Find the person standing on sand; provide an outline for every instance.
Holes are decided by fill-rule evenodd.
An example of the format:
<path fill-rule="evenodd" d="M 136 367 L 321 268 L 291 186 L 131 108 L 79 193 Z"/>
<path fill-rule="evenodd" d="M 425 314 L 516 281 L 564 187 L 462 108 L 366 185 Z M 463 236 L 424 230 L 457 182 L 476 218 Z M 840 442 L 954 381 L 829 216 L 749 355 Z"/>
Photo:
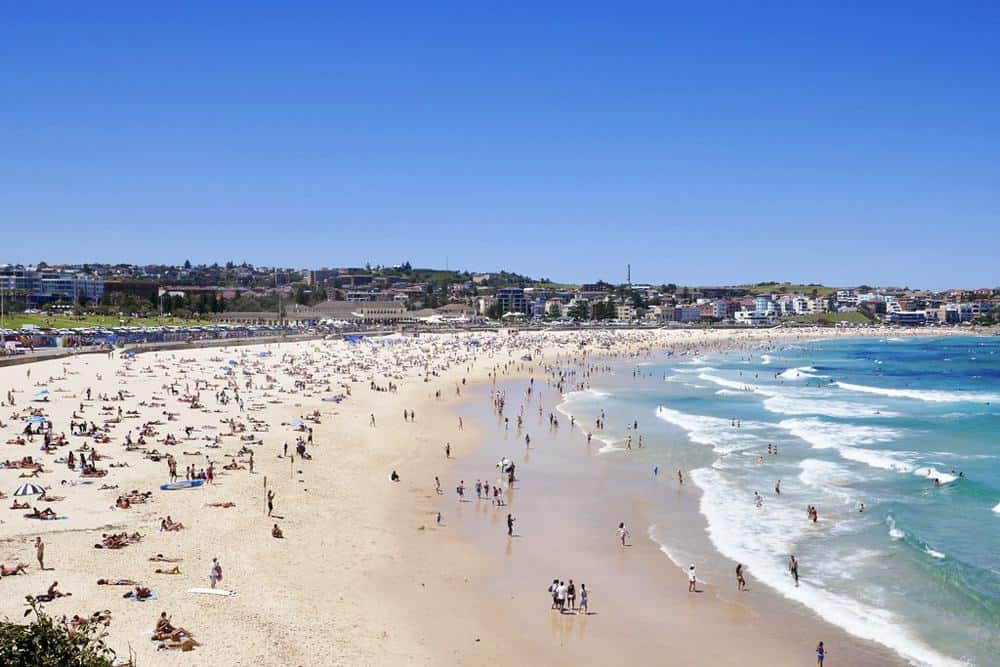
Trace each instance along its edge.
<path fill-rule="evenodd" d="M 274 492 L 268 489 L 267 495 L 267 499 L 268 517 L 270 517 L 272 513 L 273 509 Z"/>
<path fill-rule="evenodd" d="M 576 588 L 572 579 L 570 579 L 568 584 L 567 591 L 567 601 L 571 610 L 576 611 Z"/>
<path fill-rule="evenodd" d="M 509 512 L 507 518 L 507 533 L 509 537 L 513 537 L 513 527 L 515 520 Z"/>
<path fill-rule="evenodd" d="M 45 545 L 40 536 L 37 536 L 35 542 L 36 558 L 39 564 L 40 569 L 45 571 L 44 560 L 44 555 Z"/>
<path fill-rule="evenodd" d="M 679 485 L 683 485 L 684 483 L 682 470 L 681 472 L 680 468 L 677 472 L 678 479 Z"/>
<path fill-rule="evenodd" d="M 825 656 L 825 650 L 823 641 L 820 641 L 816 649 L 817 667 L 823 667 Z"/>
<path fill-rule="evenodd" d="M 589 615 L 589 592 L 585 584 L 581 584 L 580 597 L 580 603 L 579 610 L 586 615 Z"/>
<path fill-rule="evenodd" d="M 695 567 L 692 563 L 689 567 L 687 574 L 689 582 L 688 592 L 698 592 L 696 588 L 697 579 Z"/>
<path fill-rule="evenodd" d="M 211 588 L 215 589 L 217 584 L 222 581 L 223 575 L 221 565 L 216 558 L 213 558 L 209 576 Z"/>
<path fill-rule="evenodd" d="M 738 563 L 736 570 L 736 575 L 738 587 L 738 591 L 746 591 L 746 583 L 743 572 L 743 563 Z"/>
<path fill-rule="evenodd" d="M 451 450 L 450 443 L 451 442 L 447 442 L 445 448 L 446 459 L 450 459 Z"/>
<path fill-rule="evenodd" d="M 437 494 L 441 496 L 441 486 L 440 481 L 438 476 L 435 476 L 435 489 Z"/>

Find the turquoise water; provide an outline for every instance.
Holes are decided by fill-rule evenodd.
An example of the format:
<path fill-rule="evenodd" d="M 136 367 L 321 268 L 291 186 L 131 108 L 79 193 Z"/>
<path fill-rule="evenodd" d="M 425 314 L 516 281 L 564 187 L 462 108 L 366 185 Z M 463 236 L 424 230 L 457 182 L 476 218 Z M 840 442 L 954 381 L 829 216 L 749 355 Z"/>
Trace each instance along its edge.
<path fill-rule="evenodd" d="M 700 504 L 713 546 L 726 557 L 746 564 L 751 576 L 859 636 L 885 643 L 916 664 L 999 664 L 1000 643 L 1000 338 L 949 337 L 943 338 L 820 341 L 773 346 L 726 355 L 676 359 L 663 355 L 659 361 L 620 368 L 614 376 L 596 379 L 590 390 L 568 394 L 564 408 L 586 425 L 604 410 L 607 427 L 593 433 L 606 456 L 633 456 L 637 466 L 658 465 L 665 476 L 683 468 L 703 492 Z M 636 420 L 645 448 L 625 454 L 624 441 Z M 797 588 L 786 570 L 790 553 L 798 558 L 801 582 Z M 675 543 L 663 537 L 665 551 L 684 553 L 688 545 Z M 805 514 L 808 505 L 816 506 L 820 520 L 813 524 Z M 756 507 L 754 491 L 764 500 Z"/>

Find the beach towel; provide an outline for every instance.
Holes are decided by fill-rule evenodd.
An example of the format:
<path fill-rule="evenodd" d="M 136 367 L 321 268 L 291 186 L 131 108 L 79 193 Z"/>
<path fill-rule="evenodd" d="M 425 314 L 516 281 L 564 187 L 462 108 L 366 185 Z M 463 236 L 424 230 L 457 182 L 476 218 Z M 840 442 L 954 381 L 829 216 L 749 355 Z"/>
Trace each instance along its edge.
<path fill-rule="evenodd" d="M 158 594 L 154 591 L 151 591 L 151 596 L 144 598 L 139 598 L 135 596 L 134 592 L 130 595 L 125 598 L 135 602 L 145 602 L 159 599 L 158 598 Z"/>
<path fill-rule="evenodd" d="M 178 480 L 180 481 L 160 485 L 160 489 L 165 491 L 168 490 L 179 490 L 198 487 L 204 484 L 204 480 Z"/>

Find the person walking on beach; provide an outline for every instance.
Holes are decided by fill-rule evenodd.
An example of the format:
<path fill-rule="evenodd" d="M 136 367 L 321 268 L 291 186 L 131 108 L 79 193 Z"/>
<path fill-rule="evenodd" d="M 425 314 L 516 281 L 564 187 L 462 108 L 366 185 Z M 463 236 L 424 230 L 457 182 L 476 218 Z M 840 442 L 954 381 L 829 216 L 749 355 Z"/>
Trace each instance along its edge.
<path fill-rule="evenodd" d="M 268 517 L 270 517 L 272 513 L 273 509 L 273 501 L 275 495 L 273 491 L 269 490 L 267 493 L 267 499 Z"/>
<path fill-rule="evenodd" d="M 446 444 L 445 449 L 446 459 L 450 459 L 451 450 L 450 443 L 451 442 L 447 443 Z"/>
<path fill-rule="evenodd" d="M 586 584 L 581 584 L 580 597 L 580 603 L 579 610 L 586 615 L 589 614 L 589 592 L 585 585 Z"/>
<path fill-rule="evenodd" d="M 559 583 L 558 579 L 554 579 L 548 588 L 548 592 L 550 593 L 552 602 L 550 609 L 556 609 L 558 605 L 558 594 L 557 594 Z"/>
<path fill-rule="evenodd" d="M 698 592 L 696 588 L 697 579 L 695 567 L 692 563 L 689 567 L 687 574 L 689 582 L 688 592 Z"/>
<path fill-rule="evenodd" d="M 217 584 L 222 581 L 223 575 L 221 565 L 216 558 L 213 558 L 209 576 L 211 588 L 215 589 Z"/>
<path fill-rule="evenodd" d="M 438 476 L 435 476 L 435 489 L 437 494 L 441 496 L 441 486 L 440 481 Z"/>
<path fill-rule="evenodd" d="M 820 641 L 816 649 L 817 667 L 823 667 L 825 656 L 825 650 L 823 641 Z"/>
<path fill-rule="evenodd" d="M 678 479 L 679 485 L 683 485 L 684 483 L 683 474 L 680 468 L 677 472 Z"/>
<path fill-rule="evenodd" d="M 512 514 L 508 513 L 507 518 L 507 533 L 509 537 L 513 537 L 513 527 L 515 520 L 512 516 Z"/>
<path fill-rule="evenodd" d="M 623 547 L 627 546 L 626 542 L 629 535 L 629 532 L 625 526 L 624 522 L 620 522 L 617 532 L 622 546 Z"/>
<path fill-rule="evenodd" d="M 743 563 L 738 563 L 736 570 L 736 575 L 738 587 L 738 591 L 743 591 L 747 590 L 746 586 L 746 582 L 743 571 Z"/>
<path fill-rule="evenodd" d="M 790 555 L 789 564 L 789 570 L 795 582 L 795 585 L 798 586 L 799 582 L 798 563 L 794 555 Z"/>
<path fill-rule="evenodd" d="M 40 536 L 37 536 L 35 542 L 36 558 L 39 564 L 40 569 L 45 571 L 44 560 L 44 555 L 45 545 Z"/>

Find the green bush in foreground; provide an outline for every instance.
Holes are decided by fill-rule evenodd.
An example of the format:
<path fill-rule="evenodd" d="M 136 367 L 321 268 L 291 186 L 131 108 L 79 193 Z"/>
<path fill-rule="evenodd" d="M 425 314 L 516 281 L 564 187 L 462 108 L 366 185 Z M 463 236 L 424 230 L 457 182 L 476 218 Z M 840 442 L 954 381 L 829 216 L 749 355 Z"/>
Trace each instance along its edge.
<path fill-rule="evenodd" d="M 111 667 L 115 654 L 104 643 L 105 634 L 92 623 L 72 632 L 66 622 L 57 620 L 46 614 L 37 600 L 29 596 L 27 600 L 28 609 L 24 613 L 25 618 L 33 613 L 35 619 L 26 625 L 8 622 L 0 622 L 0 665 L 7 667 Z"/>

